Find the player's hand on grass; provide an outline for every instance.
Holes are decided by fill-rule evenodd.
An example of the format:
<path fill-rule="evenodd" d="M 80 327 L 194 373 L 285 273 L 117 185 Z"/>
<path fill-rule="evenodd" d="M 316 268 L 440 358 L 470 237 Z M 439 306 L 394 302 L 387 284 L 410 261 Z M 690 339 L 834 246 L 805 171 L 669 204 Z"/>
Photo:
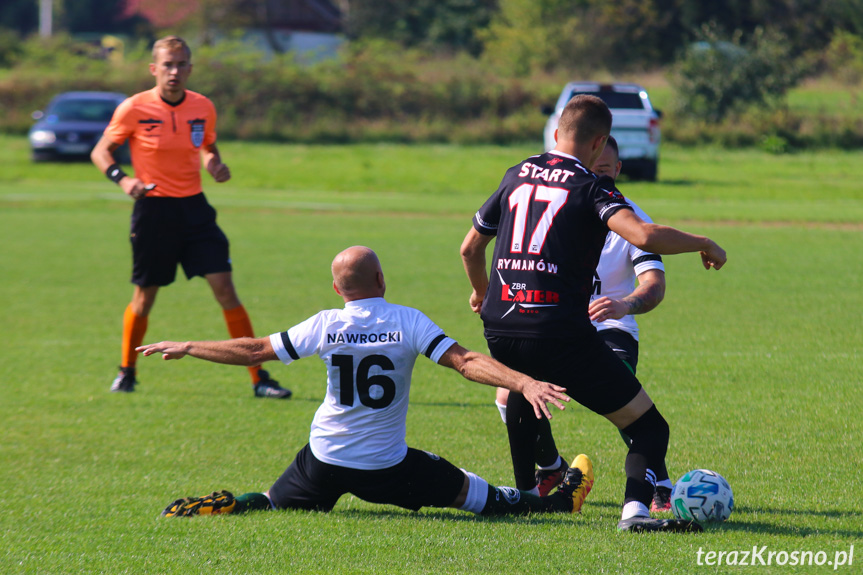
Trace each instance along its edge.
<path fill-rule="evenodd" d="M 726 263 L 727 259 L 726 252 L 717 244 L 711 241 L 712 245 L 707 251 L 701 251 L 700 253 L 705 269 L 709 270 L 711 267 L 718 270 Z"/>
<path fill-rule="evenodd" d="M 188 342 L 183 343 L 167 341 L 163 341 L 155 344 L 147 344 L 136 348 L 136 350 L 146 356 L 158 353 L 162 353 L 165 360 L 180 359 L 187 355 L 189 346 Z"/>
<path fill-rule="evenodd" d="M 565 388 L 557 385 L 542 381 L 531 380 L 522 387 L 521 392 L 525 398 L 533 407 L 537 419 L 541 419 L 544 414 L 547 419 L 552 419 L 552 415 L 548 407 L 549 403 L 554 405 L 560 410 L 564 410 L 565 406 L 560 402 L 569 402 L 570 398 L 565 392 Z"/>
<path fill-rule="evenodd" d="M 588 310 L 590 321 L 602 322 L 608 319 L 619 319 L 629 314 L 630 310 L 629 304 L 622 300 L 617 300 L 606 297 L 601 297 L 590 302 Z"/>

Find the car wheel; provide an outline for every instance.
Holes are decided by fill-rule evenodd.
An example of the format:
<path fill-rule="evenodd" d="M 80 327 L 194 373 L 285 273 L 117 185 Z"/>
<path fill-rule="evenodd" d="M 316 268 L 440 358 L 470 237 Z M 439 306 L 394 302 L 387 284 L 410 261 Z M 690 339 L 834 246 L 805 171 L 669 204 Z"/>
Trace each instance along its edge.
<path fill-rule="evenodd" d="M 658 161 L 659 160 L 645 163 L 640 171 L 640 178 L 647 181 L 654 182 L 657 180 L 658 172 Z"/>

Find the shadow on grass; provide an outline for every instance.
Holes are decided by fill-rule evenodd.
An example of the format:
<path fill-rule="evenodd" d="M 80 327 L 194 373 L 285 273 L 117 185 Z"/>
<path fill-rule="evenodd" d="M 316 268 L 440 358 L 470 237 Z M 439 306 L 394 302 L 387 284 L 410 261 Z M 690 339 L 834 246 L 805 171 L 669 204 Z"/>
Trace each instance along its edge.
<path fill-rule="evenodd" d="M 548 513 L 517 516 L 486 516 L 455 510 L 449 511 L 426 508 L 418 512 L 413 512 L 409 510 L 381 508 L 383 509 L 349 509 L 335 510 L 330 513 L 355 519 L 388 519 L 406 519 L 422 521 L 467 522 L 487 522 L 524 525 L 557 524 L 570 524 L 580 516 L 567 513 Z"/>
<path fill-rule="evenodd" d="M 826 535 L 859 539 L 863 536 L 863 531 L 850 529 L 832 529 L 824 528 L 787 525 L 788 526 L 755 521 L 740 522 L 730 521 L 722 524 L 704 524 L 705 529 L 709 531 L 724 531 L 743 532 L 800 537 L 805 537 L 818 535 L 822 536 Z"/>
<path fill-rule="evenodd" d="M 735 508 L 735 511 L 756 514 L 761 513 L 775 515 L 807 515 L 815 517 L 836 518 L 850 517 L 852 516 L 857 517 L 861 514 L 859 510 L 830 510 L 824 511 L 806 510 L 784 509 L 774 509 L 762 507 L 756 507 L 740 506 Z"/>
<path fill-rule="evenodd" d="M 863 537 L 863 530 L 843 529 L 832 529 L 825 527 L 795 526 L 793 517 L 807 516 L 815 518 L 840 519 L 860 516 L 857 510 L 831 510 L 825 511 L 785 509 L 777 509 L 741 506 L 734 509 L 736 514 L 763 514 L 775 516 L 789 515 L 788 525 L 748 520 L 736 521 L 732 518 L 729 522 L 721 523 L 715 523 L 705 522 L 701 524 L 707 532 L 729 531 L 794 536 L 829 535 L 844 537 L 859 538 Z M 590 507 L 606 509 L 615 512 L 621 510 L 621 504 L 616 502 L 587 500 L 585 510 Z"/>
<path fill-rule="evenodd" d="M 671 180 L 663 179 L 655 183 L 665 186 L 684 187 L 689 187 L 694 186 L 695 182 L 691 180 L 681 179 Z"/>

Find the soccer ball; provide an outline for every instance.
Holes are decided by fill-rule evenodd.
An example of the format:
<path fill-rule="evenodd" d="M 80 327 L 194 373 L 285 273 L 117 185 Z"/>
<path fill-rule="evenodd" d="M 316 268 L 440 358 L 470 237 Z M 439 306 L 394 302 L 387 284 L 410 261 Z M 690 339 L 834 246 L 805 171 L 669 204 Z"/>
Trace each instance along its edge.
<path fill-rule="evenodd" d="M 727 481 L 720 475 L 714 471 L 703 469 L 697 469 L 687 473 L 675 483 L 671 497 L 672 512 L 677 519 L 722 522 L 727 519 L 733 510 L 734 502 L 732 491 Z"/>

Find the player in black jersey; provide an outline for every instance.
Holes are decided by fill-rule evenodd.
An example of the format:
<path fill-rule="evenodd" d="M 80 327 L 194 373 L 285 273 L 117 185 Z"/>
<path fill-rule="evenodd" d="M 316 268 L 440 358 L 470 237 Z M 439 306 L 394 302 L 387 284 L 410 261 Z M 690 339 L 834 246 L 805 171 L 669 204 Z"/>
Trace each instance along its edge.
<path fill-rule="evenodd" d="M 618 529 L 631 531 L 700 529 L 689 522 L 650 519 L 648 506 L 655 490 L 647 471 L 664 460 L 669 438 L 668 425 L 636 378 L 600 338 L 589 320 L 588 307 L 594 274 L 609 228 L 640 249 L 659 254 L 700 252 L 705 269 L 719 269 L 726 261 L 725 251 L 712 240 L 641 220 L 632 210 L 609 177 L 598 177 L 589 170 L 602 152 L 611 128 L 611 113 L 601 99 L 580 94 L 571 100 L 563 111 L 556 134 L 557 148 L 547 153 L 531 157 L 508 170 L 496 192 L 479 209 L 461 247 L 463 263 L 473 290 L 470 307 L 483 318 L 486 339 L 493 357 L 520 372 L 566 387 L 569 395 L 593 411 L 606 417 L 633 440 L 625 464 L 627 478 L 622 516 Z M 535 489 L 534 449 L 537 426 L 549 423 L 529 416 L 530 406 L 516 393 L 510 395 L 507 410 L 507 427 L 517 488 L 525 490 Z M 496 237 L 490 275 L 486 263 L 485 248 Z"/>

